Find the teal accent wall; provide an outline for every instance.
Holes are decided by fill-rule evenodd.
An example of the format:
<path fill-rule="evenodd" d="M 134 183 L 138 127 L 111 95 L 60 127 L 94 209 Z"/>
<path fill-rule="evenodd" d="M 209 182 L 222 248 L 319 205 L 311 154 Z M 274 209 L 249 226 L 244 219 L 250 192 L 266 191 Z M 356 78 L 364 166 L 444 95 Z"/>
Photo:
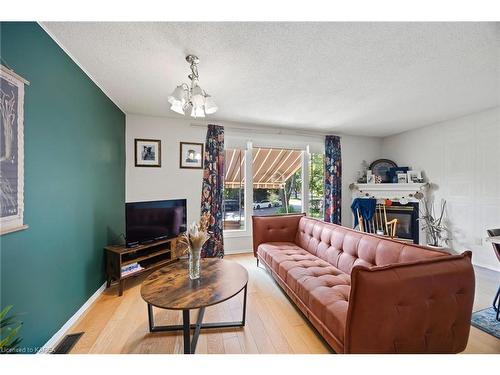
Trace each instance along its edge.
<path fill-rule="evenodd" d="M 117 241 L 120 234 L 124 232 L 125 170 L 125 115 L 93 82 L 49 36 L 36 22 L 0 22 L 0 52 L 2 59 L 17 73 L 32 83 L 26 87 L 24 110 L 25 186 L 24 201 L 25 205 L 24 220 L 29 229 L 0 236 L 1 306 L 13 304 L 15 312 L 23 314 L 22 345 L 33 350 L 45 344 L 104 282 L 103 246 Z"/>

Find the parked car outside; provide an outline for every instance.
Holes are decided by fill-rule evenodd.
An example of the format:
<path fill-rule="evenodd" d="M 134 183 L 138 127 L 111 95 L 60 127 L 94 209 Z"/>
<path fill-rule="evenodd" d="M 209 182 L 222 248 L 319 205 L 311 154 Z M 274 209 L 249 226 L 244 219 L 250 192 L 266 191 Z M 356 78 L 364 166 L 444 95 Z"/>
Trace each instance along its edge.
<path fill-rule="evenodd" d="M 278 207 L 282 206 L 282 201 L 280 200 L 275 200 L 277 201 L 273 201 L 273 205 L 274 207 Z"/>
<path fill-rule="evenodd" d="M 253 203 L 253 207 L 254 209 L 269 208 L 273 207 L 273 204 L 268 200 L 264 200 L 262 201 Z"/>
<path fill-rule="evenodd" d="M 224 200 L 224 211 L 227 212 L 234 211 L 238 211 L 239 209 L 239 207 L 238 200 L 232 199 L 228 199 Z"/>

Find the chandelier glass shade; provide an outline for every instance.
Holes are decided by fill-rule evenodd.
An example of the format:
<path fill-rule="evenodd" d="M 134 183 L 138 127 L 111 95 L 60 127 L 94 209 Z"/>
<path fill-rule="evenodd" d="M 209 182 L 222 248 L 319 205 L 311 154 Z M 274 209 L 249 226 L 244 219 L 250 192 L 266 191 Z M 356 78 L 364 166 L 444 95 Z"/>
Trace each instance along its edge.
<path fill-rule="evenodd" d="M 212 114 L 216 112 L 218 108 L 213 98 L 204 91 L 199 85 L 199 79 L 197 66 L 199 59 L 195 56 L 189 54 L 186 58 L 186 60 L 190 65 L 192 73 L 187 76 L 191 81 L 190 85 L 183 83 L 175 88 L 171 95 L 168 97 L 168 101 L 171 105 L 170 109 L 175 112 L 184 115 L 189 112 L 192 117 L 205 117 L 205 115 Z"/>

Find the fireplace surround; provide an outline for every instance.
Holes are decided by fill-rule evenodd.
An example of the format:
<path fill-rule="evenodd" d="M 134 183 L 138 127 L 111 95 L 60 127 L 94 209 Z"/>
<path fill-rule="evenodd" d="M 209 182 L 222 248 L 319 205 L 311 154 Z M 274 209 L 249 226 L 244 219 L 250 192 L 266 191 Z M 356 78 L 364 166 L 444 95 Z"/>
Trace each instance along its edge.
<path fill-rule="evenodd" d="M 404 184 L 392 183 L 380 183 L 378 184 L 351 184 L 352 199 L 359 198 L 374 198 L 378 200 L 389 200 L 393 203 L 386 206 L 387 220 L 398 219 L 398 224 L 396 228 L 396 239 L 409 242 L 416 244 L 420 244 L 421 239 L 425 239 L 421 232 L 422 232 L 421 224 L 419 220 L 419 210 L 420 200 L 415 198 L 416 193 L 420 193 L 426 195 L 430 183 L 408 183 Z"/>

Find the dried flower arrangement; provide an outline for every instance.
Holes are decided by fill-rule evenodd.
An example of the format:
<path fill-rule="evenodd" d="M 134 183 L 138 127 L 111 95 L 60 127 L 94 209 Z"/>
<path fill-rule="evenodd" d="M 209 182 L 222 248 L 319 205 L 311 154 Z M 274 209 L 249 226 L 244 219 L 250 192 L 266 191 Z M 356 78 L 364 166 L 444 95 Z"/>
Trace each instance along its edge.
<path fill-rule="evenodd" d="M 208 226 L 210 218 L 210 214 L 206 213 L 201 216 L 199 223 L 193 222 L 190 226 L 188 231 L 181 234 L 178 244 L 179 255 L 189 254 L 189 272 L 191 280 L 199 278 L 200 270 L 200 260 L 201 250 L 206 241 L 211 237 L 208 231 Z"/>
<path fill-rule="evenodd" d="M 180 251 L 179 255 L 185 255 L 189 253 L 193 249 L 200 249 L 204 244 L 210 237 L 208 230 L 209 214 L 205 212 L 201 217 L 198 223 L 194 222 L 190 225 L 189 230 L 181 234 L 179 240 L 178 244 L 178 248 Z"/>

